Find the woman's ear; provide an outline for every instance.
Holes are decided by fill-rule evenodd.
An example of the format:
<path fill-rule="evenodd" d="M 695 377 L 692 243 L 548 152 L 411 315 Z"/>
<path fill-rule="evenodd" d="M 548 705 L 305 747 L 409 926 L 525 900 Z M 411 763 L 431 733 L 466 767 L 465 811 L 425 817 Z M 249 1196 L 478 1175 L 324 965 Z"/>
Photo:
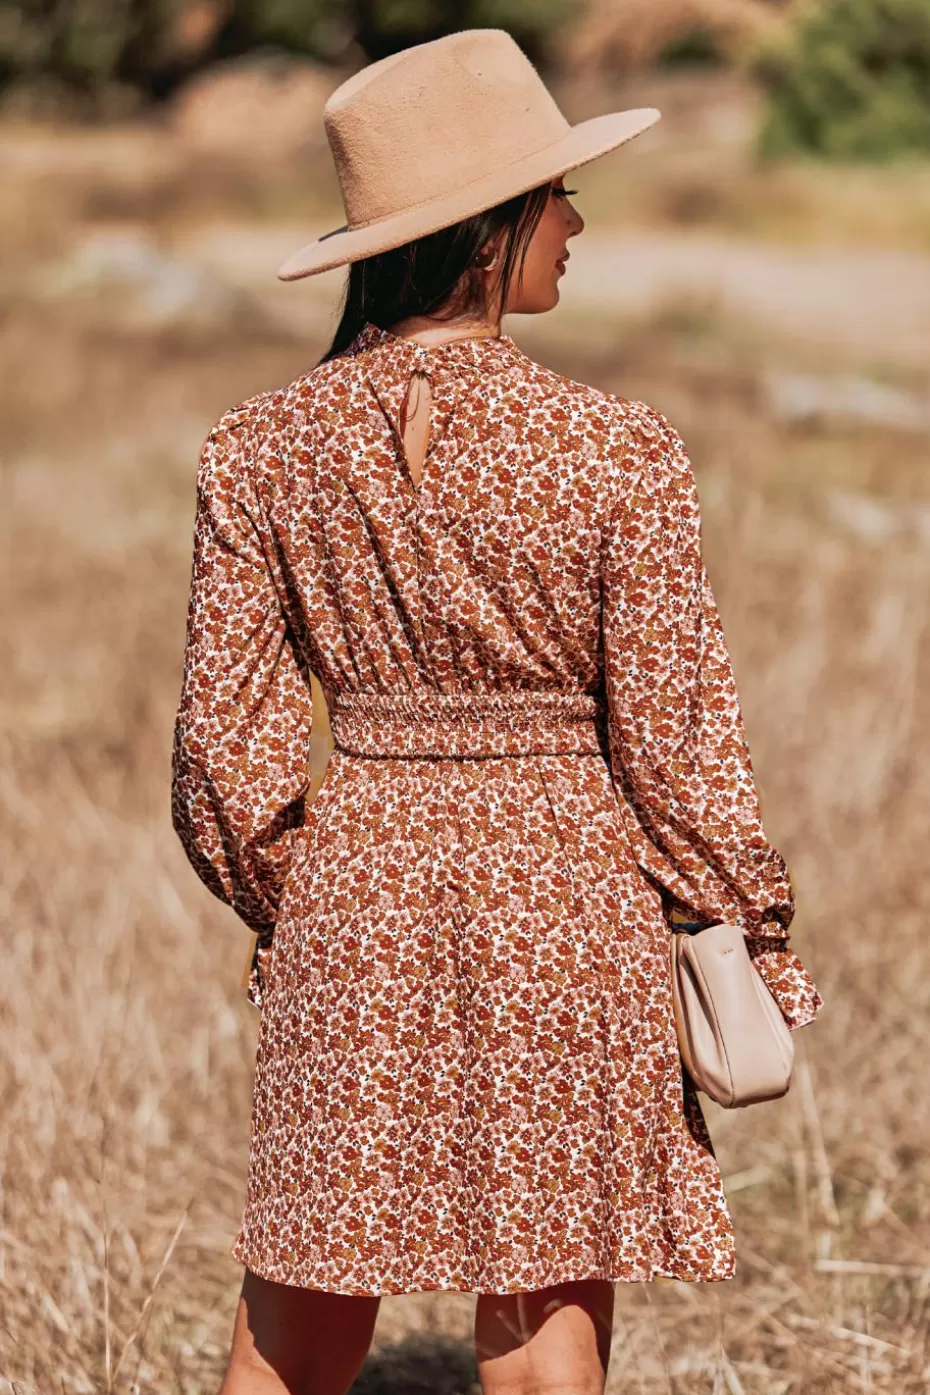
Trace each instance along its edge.
<path fill-rule="evenodd" d="M 496 268 L 499 258 L 499 249 L 492 243 L 488 243 L 481 251 L 475 260 L 475 266 L 484 271 L 490 271 Z"/>

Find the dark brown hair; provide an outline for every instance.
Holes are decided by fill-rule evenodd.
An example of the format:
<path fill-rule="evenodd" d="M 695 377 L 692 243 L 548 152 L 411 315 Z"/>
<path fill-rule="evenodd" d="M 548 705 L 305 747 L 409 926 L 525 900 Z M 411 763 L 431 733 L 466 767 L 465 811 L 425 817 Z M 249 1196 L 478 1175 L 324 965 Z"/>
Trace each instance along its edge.
<path fill-rule="evenodd" d="M 501 269 L 497 292 L 503 305 L 514 274 L 521 276 L 527 248 L 548 201 L 552 183 L 548 182 L 485 211 L 400 247 L 351 263 L 339 324 L 332 342 L 321 363 L 339 354 L 349 345 L 367 321 L 381 328 L 413 315 L 432 315 L 441 320 L 487 314 L 486 293 L 482 271 L 484 248 L 500 243 Z"/>

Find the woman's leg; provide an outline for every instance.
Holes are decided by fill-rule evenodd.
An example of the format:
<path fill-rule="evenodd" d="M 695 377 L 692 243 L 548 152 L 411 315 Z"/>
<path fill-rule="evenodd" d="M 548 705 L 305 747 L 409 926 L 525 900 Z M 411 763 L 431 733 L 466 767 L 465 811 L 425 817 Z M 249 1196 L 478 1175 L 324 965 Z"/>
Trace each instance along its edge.
<path fill-rule="evenodd" d="M 346 1395 L 362 1366 L 369 1349 L 380 1302 L 378 1297 L 355 1297 L 289 1286 L 264 1280 L 247 1269 L 238 1306 L 229 1361 L 219 1395 Z"/>
<path fill-rule="evenodd" d="M 569 1282 L 526 1293 L 510 1295 L 478 1294 L 475 1315 L 475 1347 L 483 1395 L 603 1395 L 612 1337 L 614 1288 L 610 1281 L 586 1280 Z"/>

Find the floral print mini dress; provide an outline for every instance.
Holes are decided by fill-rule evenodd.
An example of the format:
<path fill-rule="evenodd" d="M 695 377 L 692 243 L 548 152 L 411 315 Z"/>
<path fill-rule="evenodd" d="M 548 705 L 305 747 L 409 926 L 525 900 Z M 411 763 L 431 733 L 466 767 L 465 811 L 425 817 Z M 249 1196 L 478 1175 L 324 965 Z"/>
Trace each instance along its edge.
<path fill-rule="evenodd" d="M 788 944 L 794 899 L 784 863 L 764 834 L 728 653 L 702 560 L 697 492 L 682 440 L 658 411 L 567 379 L 531 360 L 507 334 L 425 347 L 367 323 L 348 348 L 281 390 L 264 393 L 227 412 L 211 431 L 200 460 L 185 669 L 173 753 L 173 821 L 198 875 L 258 934 L 248 996 L 260 1009 L 247 1196 L 233 1255 L 260 1277 L 354 1296 L 438 1290 L 512 1294 L 570 1280 L 725 1279 L 735 1272 L 732 1223 L 698 1099 L 681 1067 L 670 996 L 669 921 L 724 919 L 744 927 L 754 959 L 792 1028 L 812 1020 L 821 997 Z M 418 482 L 407 466 L 398 424 L 412 373 L 429 376 L 432 406 L 428 449 Z M 310 789 L 311 674 L 324 694 L 334 747 L 315 798 Z"/>

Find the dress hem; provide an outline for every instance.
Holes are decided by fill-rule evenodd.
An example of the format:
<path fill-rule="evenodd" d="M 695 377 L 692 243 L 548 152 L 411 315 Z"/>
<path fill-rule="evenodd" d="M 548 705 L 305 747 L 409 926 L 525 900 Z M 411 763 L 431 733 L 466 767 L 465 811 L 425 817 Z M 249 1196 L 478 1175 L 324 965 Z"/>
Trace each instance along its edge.
<path fill-rule="evenodd" d="M 717 1283 L 729 1281 L 736 1276 L 735 1260 L 728 1272 L 699 1275 L 656 1265 L 647 1270 L 629 1270 L 613 1273 L 603 1268 L 593 1273 L 560 1272 L 529 1288 L 517 1282 L 507 1287 L 468 1286 L 438 1279 L 417 1281 L 414 1287 L 385 1284 L 373 1286 L 321 1283 L 310 1283 L 301 1278 L 282 1277 L 280 1269 L 247 1259 L 245 1248 L 237 1245 L 229 1252 L 234 1259 L 259 1278 L 293 1287 L 348 1296 L 367 1297 L 383 1297 L 432 1292 L 452 1292 L 501 1296 L 534 1291 L 570 1282 L 605 1281 L 615 1284 L 622 1283 L 653 1282 L 657 1280 L 690 1283 Z"/>

